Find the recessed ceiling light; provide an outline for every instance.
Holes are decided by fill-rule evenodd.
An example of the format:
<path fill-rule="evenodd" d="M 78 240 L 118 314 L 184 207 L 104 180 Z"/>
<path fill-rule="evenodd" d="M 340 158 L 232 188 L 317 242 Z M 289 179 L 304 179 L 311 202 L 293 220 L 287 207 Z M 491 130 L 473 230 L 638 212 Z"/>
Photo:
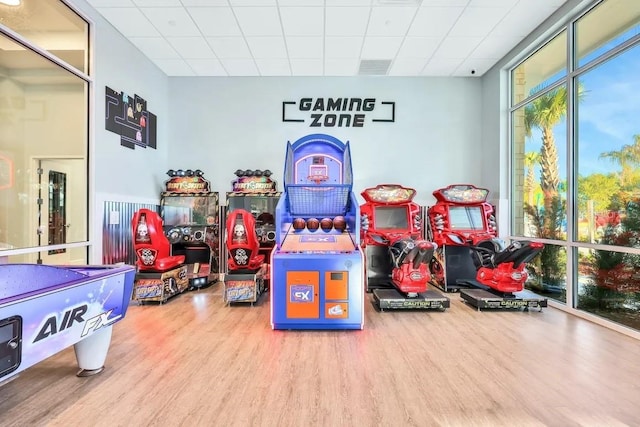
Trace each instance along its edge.
<path fill-rule="evenodd" d="M 0 4 L 2 4 L 10 6 L 16 6 L 20 5 L 21 1 L 22 0 L 0 0 Z"/>

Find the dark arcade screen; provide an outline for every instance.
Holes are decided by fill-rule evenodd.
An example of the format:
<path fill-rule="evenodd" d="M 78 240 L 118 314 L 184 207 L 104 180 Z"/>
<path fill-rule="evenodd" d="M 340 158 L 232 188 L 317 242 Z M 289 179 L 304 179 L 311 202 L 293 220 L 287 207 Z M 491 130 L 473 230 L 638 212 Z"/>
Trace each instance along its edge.
<path fill-rule="evenodd" d="M 216 223 L 217 209 L 217 204 L 214 197 L 204 196 L 165 196 L 162 200 L 162 215 L 165 227 L 171 227 L 181 225 L 194 225 L 211 226 Z"/>
<path fill-rule="evenodd" d="M 383 207 L 379 206 L 374 208 L 374 223 L 375 229 L 382 230 L 408 230 L 409 227 L 407 206 Z"/>

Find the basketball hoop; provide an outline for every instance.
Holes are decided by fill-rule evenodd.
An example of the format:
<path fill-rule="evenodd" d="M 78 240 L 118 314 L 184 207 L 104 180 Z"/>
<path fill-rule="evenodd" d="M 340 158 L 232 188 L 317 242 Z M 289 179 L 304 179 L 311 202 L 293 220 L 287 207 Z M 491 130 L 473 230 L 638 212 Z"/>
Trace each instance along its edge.
<path fill-rule="evenodd" d="M 311 181 L 315 183 L 316 184 L 320 184 L 320 183 L 328 180 L 328 176 L 326 175 L 315 174 L 313 175 L 309 175 L 307 178 L 308 181 Z"/>

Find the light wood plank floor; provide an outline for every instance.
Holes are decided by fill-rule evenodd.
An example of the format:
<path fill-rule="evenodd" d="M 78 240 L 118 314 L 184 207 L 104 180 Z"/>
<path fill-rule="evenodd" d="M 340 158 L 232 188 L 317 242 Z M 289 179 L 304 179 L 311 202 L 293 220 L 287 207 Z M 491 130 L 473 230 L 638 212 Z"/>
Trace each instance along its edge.
<path fill-rule="evenodd" d="M 220 283 L 209 288 L 180 295 L 161 306 L 132 304 L 125 319 L 116 324 L 105 372 L 92 378 L 77 378 L 74 352 L 71 348 L 43 361 L 0 388 L 0 426 L 492 426 L 640 426 L 640 341 L 549 307 L 540 312 L 479 312 L 461 302 L 457 294 L 451 294 L 451 308 L 443 312 L 377 312 L 367 303 L 365 331 L 271 331 L 267 293 L 256 306 L 223 306 Z"/>

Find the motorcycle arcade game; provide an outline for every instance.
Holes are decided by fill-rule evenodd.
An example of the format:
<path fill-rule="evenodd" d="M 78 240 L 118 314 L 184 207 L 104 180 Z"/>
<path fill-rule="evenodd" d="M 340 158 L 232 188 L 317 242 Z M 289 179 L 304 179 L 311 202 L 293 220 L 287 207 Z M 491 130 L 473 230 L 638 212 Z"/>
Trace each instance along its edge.
<path fill-rule="evenodd" d="M 321 134 L 313 134 L 301 138 L 294 143 L 288 143 L 285 163 L 284 190 L 276 209 L 276 243 L 271 255 L 271 324 L 273 329 L 298 329 L 309 330 L 332 329 L 362 329 L 364 321 L 364 277 L 363 256 L 360 246 L 360 209 L 352 189 L 353 179 L 349 143 L 343 143 L 332 136 Z"/>
<path fill-rule="evenodd" d="M 275 219 L 276 207 L 281 193 L 277 191 L 277 183 L 270 178 L 271 170 L 239 170 L 235 172 L 237 178 L 232 183 L 232 191 L 226 193 L 226 208 L 224 212 L 226 231 L 224 250 L 226 262 L 225 266 L 223 299 L 225 303 L 255 302 L 269 287 L 269 263 L 272 250 L 275 244 Z"/>
<path fill-rule="evenodd" d="M 437 245 L 422 238 L 421 206 L 413 202 L 416 190 L 398 185 L 379 185 L 376 187 L 367 189 L 361 193 L 366 202 L 361 207 L 361 239 L 366 258 L 366 290 L 372 292 L 374 303 L 380 310 L 389 309 L 437 309 L 444 310 L 450 306 L 450 300 L 434 290 L 428 289 L 430 278 L 428 266 Z"/>
<path fill-rule="evenodd" d="M 203 173 L 199 170 L 170 170 L 166 173 L 171 177 L 165 183 L 165 191 L 161 193 L 161 215 L 163 219 L 163 229 L 171 245 L 171 254 L 175 256 L 180 255 L 184 256 L 190 288 L 202 288 L 218 280 L 220 244 L 219 239 L 219 193 L 211 191 L 209 181 L 203 178 Z"/>
<path fill-rule="evenodd" d="M 547 306 L 547 300 L 523 288 L 528 277 L 526 266 L 543 248 L 543 244 L 526 241 L 515 241 L 505 248 L 502 240 L 498 239 L 494 207 L 486 201 L 488 190 L 469 185 L 451 185 L 433 192 L 438 203 L 428 209 L 430 238 L 439 246 L 430 265 L 431 273 L 437 285 L 447 292 L 459 291 L 462 300 L 480 310 L 486 308 L 526 308 L 541 308 Z"/>

